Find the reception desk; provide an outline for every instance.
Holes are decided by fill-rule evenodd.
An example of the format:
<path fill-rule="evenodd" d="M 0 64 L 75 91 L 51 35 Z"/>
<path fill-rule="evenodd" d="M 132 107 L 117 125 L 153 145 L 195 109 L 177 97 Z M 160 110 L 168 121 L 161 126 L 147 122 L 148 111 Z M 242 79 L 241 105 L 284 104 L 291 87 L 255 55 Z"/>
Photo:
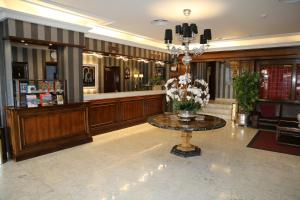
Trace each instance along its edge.
<path fill-rule="evenodd" d="M 76 104 L 71 104 L 33 108 L 19 108 L 9 107 L 6 109 L 7 119 L 7 127 L 11 137 L 13 158 L 17 161 L 33 157 L 66 148 L 93 141 L 89 131 L 88 117 L 88 103 L 74 103 Z"/>
<path fill-rule="evenodd" d="M 99 134 L 118 129 L 123 128 L 145 122 L 148 116 L 162 113 L 164 109 L 164 91 L 156 90 L 151 91 L 122 92 L 114 93 L 109 93 L 99 94 L 85 95 L 84 99 L 89 102 L 89 120 L 91 132 L 92 136 L 93 135 Z"/>

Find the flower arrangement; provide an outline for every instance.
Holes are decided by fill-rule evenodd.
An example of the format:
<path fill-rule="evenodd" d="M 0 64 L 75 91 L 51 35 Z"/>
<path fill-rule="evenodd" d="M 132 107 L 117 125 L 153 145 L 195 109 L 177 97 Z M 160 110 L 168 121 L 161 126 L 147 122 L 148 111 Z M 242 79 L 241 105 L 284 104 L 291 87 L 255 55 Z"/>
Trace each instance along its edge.
<path fill-rule="evenodd" d="M 173 100 L 174 111 L 190 111 L 195 112 L 199 110 L 208 104 L 209 98 L 210 98 L 208 85 L 203 79 L 199 80 L 200 79 L 196 79 L 192 85 L 191 76 L 189 73 L 185 73 L 187 74 L 182 75 L 177 78 L 172 78 L 167 81 L 165 85 L 166 91 L 166 99 L 168 103 L 169 101 Z"/>

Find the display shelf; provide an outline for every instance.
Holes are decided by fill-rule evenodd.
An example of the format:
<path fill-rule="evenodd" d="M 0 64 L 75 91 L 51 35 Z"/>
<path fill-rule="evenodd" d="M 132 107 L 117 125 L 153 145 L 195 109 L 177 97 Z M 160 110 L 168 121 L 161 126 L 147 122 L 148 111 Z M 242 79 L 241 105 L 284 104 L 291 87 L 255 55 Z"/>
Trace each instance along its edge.
<path fill-rule="evenodd" d="M 37 80 L 17 79 L 13 79 L 14 93 L 14 107 L 31 107 L 48 106 L 60 104 L 59 105 L 66 103 L 65 95 L 66 81 L 62 80 Z"/>

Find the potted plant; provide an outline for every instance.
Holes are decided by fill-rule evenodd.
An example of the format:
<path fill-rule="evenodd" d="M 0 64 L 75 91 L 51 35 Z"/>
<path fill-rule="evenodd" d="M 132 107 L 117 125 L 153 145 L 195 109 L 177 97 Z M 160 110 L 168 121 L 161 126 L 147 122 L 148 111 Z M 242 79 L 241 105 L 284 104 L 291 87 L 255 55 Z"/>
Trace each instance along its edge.
<path fill-rule="evenodd" d="M 166 98 L 167 102 L 173 101 L 173 111 L 178 112 L 178 116 L 181 118 L 192 119 L 195 115 L 197 111 L 198 111 L 208 103 L 210 95 L 209 94 L 208 84 L 203 80 L 195 80 L 192 85 L 190 73 L 185 74 L 178 77 L 180 78 L 173 78 L 168 80 L 165 85 L 166 91 Z"/>
<path fill-rule="evenodd" d="M 161 86 L 162 80 L 162 78 L 158 76 L 154 76 L 151 80 L 152 89 L 155 90 L 161 90 L 162 88 L 162 84 Z"/>
<path fill-rule="evenodd" d="M 235 93 L 235 97 L 238 103 L 239 108 L 238 115 L 238 124 L 241 125 L 247 126 L 249 114 L 253 111 L 255 103 L 258 99 L 259 93 L 259 74 L 256 72 L 252 73 L 248 72 L 245 72 L 238 76 L 233 79 L 233 85 Z"/>

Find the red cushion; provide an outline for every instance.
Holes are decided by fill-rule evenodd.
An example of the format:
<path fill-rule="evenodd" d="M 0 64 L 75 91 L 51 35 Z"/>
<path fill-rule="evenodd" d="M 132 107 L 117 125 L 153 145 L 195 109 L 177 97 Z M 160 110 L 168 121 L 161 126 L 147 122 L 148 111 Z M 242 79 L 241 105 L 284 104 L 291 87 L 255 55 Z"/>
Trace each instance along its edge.
<path fill-rule="evenodd" d="M 260 106 L 261 116 L 263 117 L 270 118 L 277 117 L 276 114 L 276 110 L 277 106 L 274 104 L 275 105 L 269 104 L 261 104 Z"/>

